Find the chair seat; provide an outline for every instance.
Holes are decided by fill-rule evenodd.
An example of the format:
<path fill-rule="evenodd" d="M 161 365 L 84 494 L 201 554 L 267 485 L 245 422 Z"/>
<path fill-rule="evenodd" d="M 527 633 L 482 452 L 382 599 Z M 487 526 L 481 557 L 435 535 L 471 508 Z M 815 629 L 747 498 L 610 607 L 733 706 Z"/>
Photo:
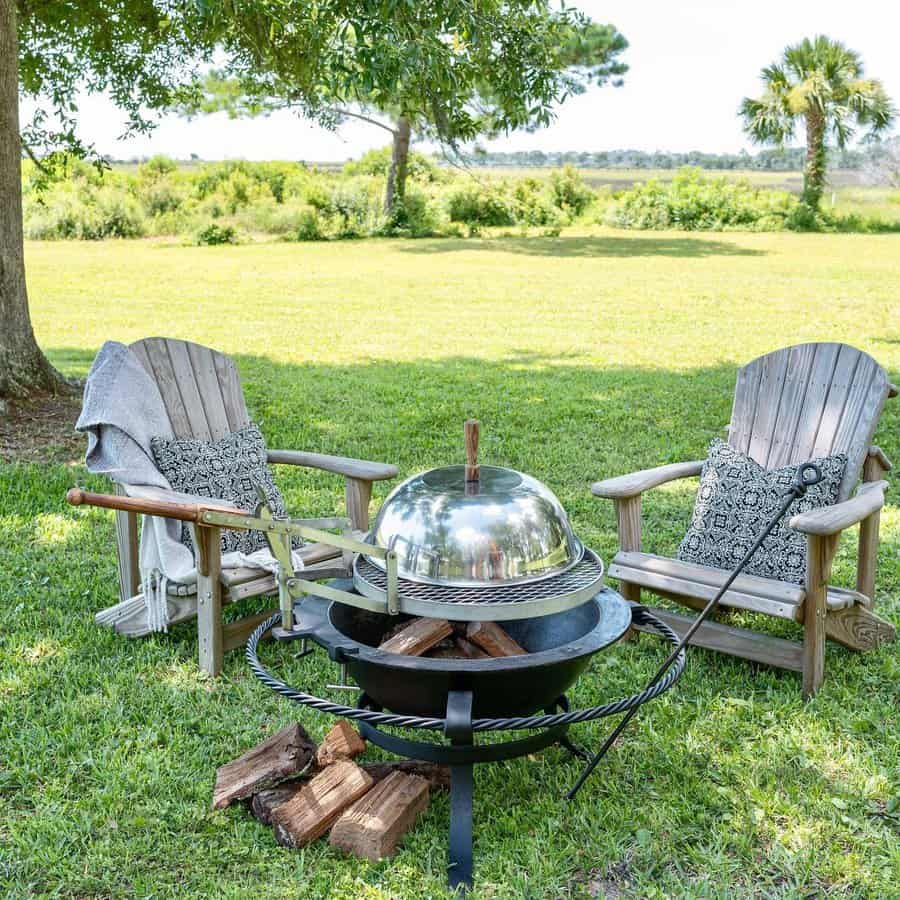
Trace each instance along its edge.
<path fill-rule="evenodd" d="M 224 570 L 221 575 L 223 605 L 247 598 L 278 593 L 275 575 L 257 568 L 242 567 Z M 120 633 L 136 637 L 151 633 L 143 594 L 139 593 L 96 614 L 95 623 L 113 628 Z M 329 545 L 317 543 L 305 546 L 299 551 L 306 568 L 300 572 L 312 580 L 342 577 L 347 574 L 342 564 L 340 551 Z M 197 611 L 196 584 L 185 585 L 171 582 L 167 585 L 169 624 L 173 625 L 186 619 L 195 617 Z"/>
<path fill-rule="evenodd" d="M 704 601 L 712 599 L 724 584 L 730 573 L 726 571 L 647 553 L 619 551 L 609 566 L 609 576 L 650 590 L 663 596 L 695 598 Z M 797 585 L 751 575 L 739 575 L 720 602 L 724 606 L 746 610 L 795 621 L 802 621 L 806 589 Z M 844 609 L 858 603 L 868 607 L 871 603 L 865 595 L 849 589 L 829 587 L 826 602 L 828 610 Z"/>

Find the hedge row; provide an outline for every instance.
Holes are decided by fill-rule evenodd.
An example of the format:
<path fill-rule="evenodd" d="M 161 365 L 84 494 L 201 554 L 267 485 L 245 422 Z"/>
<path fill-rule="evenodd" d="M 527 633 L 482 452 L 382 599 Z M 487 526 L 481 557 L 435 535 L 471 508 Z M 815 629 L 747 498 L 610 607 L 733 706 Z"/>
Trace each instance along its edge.
<path fill-rule="evenodd" d="M 156 157 L 131 170 L 118 168 L 102 171 L 76 160 L 49 183 L 33 166 L 26 164 L 23 180 L 26 236 L 33 239 L 92 239 L 165 235 L 183 236 L 207 244 L 234 242 L 243 234 L 265 234 L 299 241 L 384 235 L 422 236 L 471 233 L 488 226 L 543 226 L 557 229 L 584 215 L 596 197 L 571 167 L 542 178 L 485 179 L 436 167 L 428 158 L 413 153 L 405 200 L 387 217 L 382 209 L 388 156 L 378 150 L 334 173 L 295 163 L 256 163 L 237 161 L 180 167 L 166 157 Z"/>
<path fill-rule="evenodd" d="M 184 166 L 158 156 L 130 170 L 123 167 L 102 171 L 76 160 L 50 180 L 29 162 L 24 167 L 25 234 L 32 239 L 100 239 L 113 237 L 178 236 L 202 244 L 234 243 L 250 235 L 271 235 L 287 240 L 319 240 L 379 235 L 413 237 L 476 234 L 485 228 L 538 228 L 550 235 L 575 222 L 602 222 L 619 228 L 705 230 L 895 230 L 898 225 L 813 214 L 788 192 L 755 188 L 746 181 L 704 176 L 698 169 L 681 169 L 670 182 L 651 180 L 614 195 L 607 189 L 594 192 L 571 166 L 540 176 L 494 178 L 440 167 L 423 155 L 411 154 L 406 196 L 389 217 L 382 211 L 389 151 L 374 151 L 336 171 L 325 171 L 299 163 L 235 161 Z"/>

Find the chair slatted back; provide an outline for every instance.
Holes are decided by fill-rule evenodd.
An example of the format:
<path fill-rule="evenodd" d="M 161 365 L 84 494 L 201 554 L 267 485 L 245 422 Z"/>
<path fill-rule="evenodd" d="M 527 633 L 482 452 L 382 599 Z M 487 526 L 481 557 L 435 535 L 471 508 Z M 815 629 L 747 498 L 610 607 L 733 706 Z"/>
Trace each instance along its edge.
<path fill-rule="evenodd" d="M 772 469 L 839 452 L 847 453 L 848 462 L 839 494 L 839 501 L 848 498 L 856 484 L 885 401 L 897 393 L 883 368 L 868 355 L 846 344 L 832 343 L 809 343 L 782 349 L 757 358 L 739 370 L 729 431 L 729 444 L 767 468 Z"/>
<path fill-rule="evenodd" d="M 154 337 L 135 342 L 129 346 L 159 387 L 175 437 L 216 440 L 249 424 L 249 417 L 238 373 L 234 362 L 225 355 L 204 346 L 182 340 Z"/>

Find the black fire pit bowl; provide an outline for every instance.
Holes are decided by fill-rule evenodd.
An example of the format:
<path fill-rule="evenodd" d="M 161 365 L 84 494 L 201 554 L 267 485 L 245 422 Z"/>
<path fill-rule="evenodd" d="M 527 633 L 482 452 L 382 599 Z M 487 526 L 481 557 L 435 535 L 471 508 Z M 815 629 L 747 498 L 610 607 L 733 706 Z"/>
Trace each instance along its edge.
<path fill-rule="evenodd" d="M 378 650 L 378 643 L 398 619 L 337 603 L 329 605 L 327 631 L 337 632 L 337 641 L 321 632 L 310 635 L 325 647 L 338 643 L 342 660 L 361 689 L 379 706 L 397 713 L 439 718 L 446 713 L 449 691 L 472 691 L 474 717 L 524 716 L 551 707 L 586 668 L 593 654 L 622 638 L 631 623 L 631 608 L 617 593 L 604 589 L 583 605 L 553 615 L 498 623 L 529 653 L 518 656 L 475 660 L 413 657 Z"/>

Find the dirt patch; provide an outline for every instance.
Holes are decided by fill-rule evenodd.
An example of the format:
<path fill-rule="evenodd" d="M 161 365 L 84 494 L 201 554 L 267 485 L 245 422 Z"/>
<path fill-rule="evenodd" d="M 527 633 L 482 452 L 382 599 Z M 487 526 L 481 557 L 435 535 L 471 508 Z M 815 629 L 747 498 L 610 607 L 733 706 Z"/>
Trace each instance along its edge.
<path fill-rule="evenodd" d="M 631 886 L 630 854 L 626 854 L 625 858 L 616 863 L 610 865 L 604 869 L 594 868 L 588 871 L 580 870 L 575 872 L 570 883 L 570 896 L 594 898 L 601 900 L 618 900 L 629 895 Z"/>
<path fill-rule="evenodd" d="M 81 408 L 81 396 L 79 392 L 71 395 L 43 395 L 32 398 L 27 403 L 11 404 L 5 414 L 0 415 L 0 462 L 68 463 L 82 460 L 86 438 L 73 430 Z"/>

